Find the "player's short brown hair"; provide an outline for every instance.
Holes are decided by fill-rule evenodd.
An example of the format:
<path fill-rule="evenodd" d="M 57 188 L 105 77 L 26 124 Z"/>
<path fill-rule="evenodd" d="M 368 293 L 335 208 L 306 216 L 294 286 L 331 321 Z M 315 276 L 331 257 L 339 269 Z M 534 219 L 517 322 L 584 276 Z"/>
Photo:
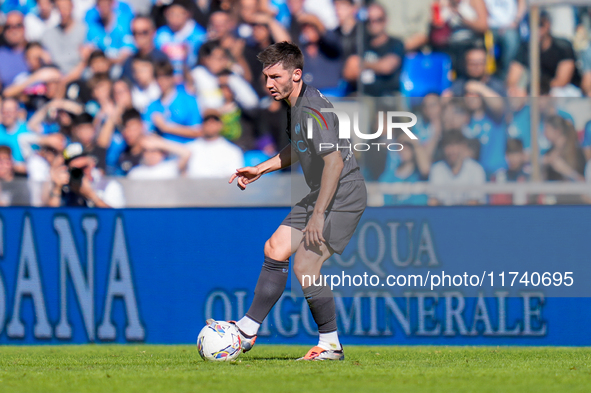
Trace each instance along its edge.
<path fill-rule="evenodd" d="M 276 43 L 269 46 L 258 54 L 257 58 L 262 63 L 264 68 L 278 64 L 282 64 L 284 69 L 289 70 L 299 69 L 303 70 L 304 66 L 304 57 L 298 46 L 290 42 L 284 41 L 282 42 Z"/>

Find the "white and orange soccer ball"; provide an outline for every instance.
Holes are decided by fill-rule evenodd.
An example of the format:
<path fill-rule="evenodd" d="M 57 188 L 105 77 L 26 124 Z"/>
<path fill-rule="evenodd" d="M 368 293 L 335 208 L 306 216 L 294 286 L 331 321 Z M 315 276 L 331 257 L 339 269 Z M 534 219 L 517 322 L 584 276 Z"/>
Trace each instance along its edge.
<path fill-rule="evenodd" d="M 224 321 L 207 320 L 207 324 L 199 333 L 197 341 L 197 347 L 200 355 L 204 360 L 213 361 L 233 361 L 242 353 L 241 344 L 241 338 L 238 329 L 234 324 Z"/>

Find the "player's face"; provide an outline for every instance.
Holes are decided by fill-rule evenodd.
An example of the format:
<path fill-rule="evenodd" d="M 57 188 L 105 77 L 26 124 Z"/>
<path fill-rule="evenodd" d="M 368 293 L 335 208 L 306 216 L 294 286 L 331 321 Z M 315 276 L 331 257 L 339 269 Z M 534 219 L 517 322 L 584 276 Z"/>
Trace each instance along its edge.
<path fill-rule="evenodd" d="M 275 64 L 264 69 L 263 72 L 266 82 L 266 86 L 274 100 L 279 101 L 288 98 L 294 88 L 293 77 L 294 71 L 285 70 L 282 64 Z"/>

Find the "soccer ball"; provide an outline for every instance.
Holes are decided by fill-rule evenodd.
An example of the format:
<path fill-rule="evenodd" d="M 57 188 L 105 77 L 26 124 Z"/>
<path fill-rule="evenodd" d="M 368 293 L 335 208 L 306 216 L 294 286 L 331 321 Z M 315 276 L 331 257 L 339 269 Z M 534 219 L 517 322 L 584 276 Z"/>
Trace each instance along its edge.
<path fill-rule="evenodd" d="M 235 325 L 225 321 L 208 320 L 206 326 L 199 332 L 197 343 L 197 347 L 200 355 L 204 360 L 215 361 L 234 361 L 241 353 L 241 340 L 238 329 Z"/>

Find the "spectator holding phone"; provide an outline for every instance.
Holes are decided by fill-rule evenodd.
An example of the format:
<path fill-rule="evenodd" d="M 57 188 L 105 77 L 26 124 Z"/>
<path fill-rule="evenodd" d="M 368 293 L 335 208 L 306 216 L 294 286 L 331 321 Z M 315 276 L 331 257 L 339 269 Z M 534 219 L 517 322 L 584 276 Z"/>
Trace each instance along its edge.
<path fill-rule="evenodd" d="M 122 208 L 125 204 L 125 200 L 122 187 L 117 181 L 104 179 L 96 169 L 96 161 L 83 147 L 80 143 L 72 143 L 66 147 L 63 153 L 63 159 L 56 159 L 51 170 L 52 187 L 44 205 L 52 207 L 68 206 L 114 208 Z"/>

